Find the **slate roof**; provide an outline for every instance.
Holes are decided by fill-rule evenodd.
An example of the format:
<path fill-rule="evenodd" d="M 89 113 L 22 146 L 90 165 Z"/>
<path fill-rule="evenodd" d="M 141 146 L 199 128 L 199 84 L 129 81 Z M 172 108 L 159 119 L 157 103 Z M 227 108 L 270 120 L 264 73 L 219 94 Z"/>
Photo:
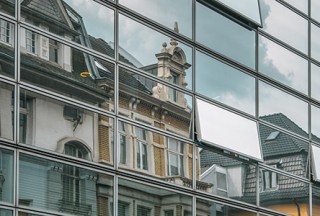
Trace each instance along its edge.
<path fill-rule="evenodd" d="M 267 137 L 275 130 L 260 123 L 259 130 L 264 159 L 266 164 L 277 164 L 278 168 L 282 170 L 298 176 L 307 177 L 309 144 L 293 137 L 280 132 L 276 138 L 272 140 L 266 140 Z M 308 185 L 289 177 L 282 175 L 278 175 L 278 190 L 264 191 L 260 192 L 260 199 L 262 203 L 267 204 L 280 199 L 284 200 L 290 198 L 292 203 L 292 198 L 307 198 L 309 193 Z M 200 153 L 200 160 L 201 170 L 205 170 L 214 164 L 224 167 L 228 167 L 242 164 L 242 162 L 217 153 L 213 152 L 208 149 L 203 149 Z M 244 196 L 242 197 L 233 197 L 234 199 L 238 199 L 247 202 L 254 203 L 256 198 L 256 166 L 252 165 L 246 165 L 246 174 Z M 280 113 L 260 117 L 264 120 L 283 128 L 299 134 L 303 136 L 307 136 L 307 133 L 287 117 Z M 262 185 L 262 181 L 260 178 L 260 185 Z"/>
<path fill-rule="evenodd" d="M 23 9 L 28 9 L 32 11 L 32 14 L 36 14 L 35 13 L 43 15 L 47 19 L 51 18 L 52 19 L 64 24 L 67 25 L 67 22 L 63 15 L 61 10 L 59 8 L 59 4 L 58 6 L 57 0 L 24 0 L 22 3 Z"/>
<path fill-rule="evenodd" d="M 264 158 L 266 159 L 274 157 L 302 152 L 308 152 L 309 147 L 308 143 L 305 142 L 293 137 L 280 132 L 276 138 L 271 140 L 267 140 L 267 138 L 270 134 L 276 130 L 266 126 L 260 123 L 259 128 L 261 142 Z M 278 114 L 274 114 L 266 116 L 262 116 L 261 119 L 262 119 L 278 126 L 306 137 L 309 135 L 304 131 L 297 125 L 287 117 L 281 113 L 276 113 Z"/>

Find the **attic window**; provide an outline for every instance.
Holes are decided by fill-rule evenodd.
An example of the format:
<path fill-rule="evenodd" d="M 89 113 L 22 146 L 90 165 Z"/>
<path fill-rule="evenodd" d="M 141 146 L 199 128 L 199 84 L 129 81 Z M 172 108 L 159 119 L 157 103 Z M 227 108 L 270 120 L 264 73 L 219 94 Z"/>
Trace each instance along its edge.
<path fill-rule="evenodd" d="M 279 131 L 273 131 L 273 133 L 272 131 L 266 139 L 266 141 L 270 141 L 276 139 L 280 133 Z"/>
<path fill-rule="evenodd" d="M 235 155 L 239 155 L 259 161 L 262 161 L 263 159 L 258 133 L 257 124 L 255 121 L 251 120 L 208 103 L 198 99 L 196 99 L 196 109 L 195 118 L 197 139 L 201 144 L 213 146 L 229 151 Z"/>

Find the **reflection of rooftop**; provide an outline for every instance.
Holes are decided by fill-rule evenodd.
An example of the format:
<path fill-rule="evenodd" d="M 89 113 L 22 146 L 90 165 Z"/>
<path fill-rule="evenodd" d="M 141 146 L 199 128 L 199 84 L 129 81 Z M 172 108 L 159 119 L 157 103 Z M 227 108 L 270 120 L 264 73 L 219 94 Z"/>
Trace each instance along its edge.
<path fill-rule="evenodd" d="M 308 170 L 308 157 L 309 147 L 308 143 L 302 141 L 294 137 L 285 134 L 281 132 L 272 139 L 267 139 L 268 136 L 276 130 L 261 124 L 259 125 L 259 130 L 261 142 L 265 163 L 271 165 L 276 164 L 277 168 L 292 174 L 303 177 L 306 177 Z M 207 149 L 202 149 L 200 156 L 201 173 L 203 173 L 212 166 L 216 165 L 227 168 L 243 165 L 246 166 L 246 175 L 244 181 L 244 196 L 236 198 L 248 202 L 255 202 L 256 196 L 256 167 L 253 165 L 247 165 L 243 162 L 234 159 L 211 151 Z M 309 186 L 305 183 L 293 178 L 283 175 L 277 174 L 277 188 L 270 190 L 264 190 L 260 192 L 260 201 L 267 205 L 281 199 L 283 203 L 287 200 L 292 203 L 292 199 L 304 199 L 309 197 Z M 281 113 L 280 113 L 270 115 L 261 117 L 261 119 L 269 122 L 288 131 L 293 131 L 303 136 L 307 136 L 307 133 L 287 117 Z M 260 181 L 260 188 L 262 183 Z"/>

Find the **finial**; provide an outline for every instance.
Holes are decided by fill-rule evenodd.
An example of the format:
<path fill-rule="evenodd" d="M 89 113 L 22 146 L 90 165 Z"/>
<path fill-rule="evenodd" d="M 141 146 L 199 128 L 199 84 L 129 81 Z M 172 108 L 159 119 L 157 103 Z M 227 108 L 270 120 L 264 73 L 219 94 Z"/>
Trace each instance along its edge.
<path fill-rule="evenodd" d="M 170 45 L 173 47 L 176 47 L 178 44 L 175 39 L 172 38 L 170 41 Z M 174 32 L 179 33 L 178 24 L 177 22 L 174 22 L 174 30 L 173 28 Z"/>
<path fill-rule="evenodd" d="M 179 33 L 178 22 L 176 20 L 174 23 L 174 32 Z"/>

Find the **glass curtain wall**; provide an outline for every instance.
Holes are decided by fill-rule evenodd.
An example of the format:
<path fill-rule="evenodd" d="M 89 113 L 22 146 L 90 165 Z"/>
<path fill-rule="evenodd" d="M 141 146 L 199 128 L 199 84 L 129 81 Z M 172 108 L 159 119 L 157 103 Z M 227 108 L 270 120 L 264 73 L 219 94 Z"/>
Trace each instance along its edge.
<path fill-rule="evenodd" d="M 244 0 L 240 3 L 229 0 L 51 0 L 0 0 L 0 216 L 63 215 L 191 216 L 278 215 L 308 216 L 320 213 L 320 168 L 319 164 L 320 152 L 320 45 L 319 41 L 320 31 L 319 4 L 317 0 L 302 1 L 294 0 Z"/>

